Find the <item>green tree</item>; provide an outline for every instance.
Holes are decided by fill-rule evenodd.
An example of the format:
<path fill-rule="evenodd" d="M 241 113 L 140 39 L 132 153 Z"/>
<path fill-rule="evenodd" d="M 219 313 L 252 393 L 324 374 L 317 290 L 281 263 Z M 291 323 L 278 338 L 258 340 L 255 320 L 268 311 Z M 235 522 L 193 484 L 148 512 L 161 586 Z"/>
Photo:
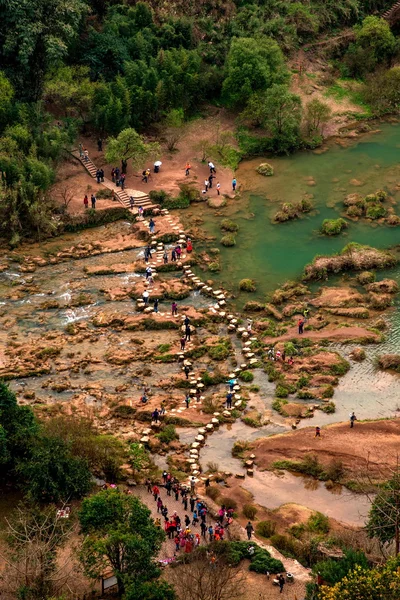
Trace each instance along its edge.
<path fill-rule="evenodd" d="M 152 581 L 139 584 L 130 585 L 127 589 L 124 598 L 127 600 L 176 600 L 176 595 L 173 587 L 164 581 Z"/>
<path fill-rule="evenodd" d="M 376 537 L 382 544 L 391 544 L 394 540 L 396 556 L 400 551 L 400 470 L 392 474 L 392 476 L 380 489 L 372 504 L 367 524 L 367 530 L 370 537 Z"/>
<path fill-rule="evenodd" d="M 332 112 L 329 106 L 324 102 L 316 98 L 307 103 L 306 108 L 305 116 L 305 120 L 307 125 L 308 133 L 310 134 L 318 132 L 318 133 L 322 134 L 324 125 L 328 122 L 331 116 Z"/>
<path fill-rule="evenodd" d="M 138 443 L 139 442 L 135 442 L 130 445 L 130 462 L 134 471 L 140 471 L 145 468 L 149 467 L 150 459 L 149 454 L 142 444 Z"/>
<path fill-rule="evenodd" d="M 146 143 L 143 138 L 133 128 L 125 129 L 115 138 L 109 138 L 107 141 L 106 153 L 105 154 L 107 162 L 112 163 L 119 161 L 127 161 L 131 160 L 134 169 L 143 165 L 144 162 L 150 159 L 156 158 L 160 151 L 160 147 L 158 143 Z"/>
<path fill-rule="evenodd" d="M 86 5 L 83 0 L 8 0 L 2 3 L 2 17 L 0 23 L 0 32 L 2 61 L 5 66 L 6 72 L 15 86 L 19 97 L 29 101 L 36 101 L 41 98 L 45 75 L 48 69 L 59 62 L 67 53 L 69 44 L 76 36 L 81 19 L 86 10 Z"/>
<path fill-rule="evenodd" d="M 396 38 L 393 34 L 387 21 L 381 18 L 374 16 L 368 16 L 363 21 L 361 25 L 355 28 L 356 42 L 350 45 L 349 49 L 345 56 L 345 61 L 352 76 L 362 76 L 375 70 L 378 65 L 388 65 L 395 53 L 397 48 Z"/>
<path fill-rule="evenodd" d="M 149 509 L 136 497 L 126 495 L 117 490 L 106 490 L 84 500 L 79 515 L 80 525 L 85 538 L 81 548 L 80 559 L 88 576 L 97 579 L 107 568 L 112 570 L 117 579 L 119 593 L 121 596 L 129 585 L 139 586 L 158 577 L 160 572 L 154 560 L 161 546 L 164 536 L 164 532 L 154 525 Z"/>
<path fill-rule="evenodd" d="M 24 487 L 29 497 L 38 502 L 57 502 L 61 500 L 67 501 L 76 498 L 80 498 L 88 492 L 91 486 L 91 474 L 88 467 L 87 461 L 72 455 L 68 444 L 59 439 L 50 437 L 37 437 L 31 449 L 31 455 L 28 461 L 20 461 L 17 470 L 24 483 Z"/>
<path fill-rule="evenodd" d="M 11 119 L 13 104 L 14 90 L 12 85 L 5 75 L 0 70 L 0 134 L 5 127 L 7 123 L 10 123 Z"/>
<path fill-rule="evenodd" d="M 274 151 L 278 153 L 287 153 L 297 148 L 300 143 L 300 127 L 302 116 L 302 107 L 300 97 L 295 94 L 291 93 L 285 85 L 280 85 L 274 84 L 265 94 L 265 105 L 266 117 L 263 124 L 271 137 L 271 146 Z"/>
<path fill-rule="evenodd" d="M 371 569 L 367 569 L 360 566 L 357 566 L 338 583 L 331 587 L 322 586 L 319 596 L 319 600 L 397 600 L 400 596 L 400 563 L 399 556 L 388 560 L 384 566 Z"/>
<path fill-rule="evenodd" d="M 164 121 L 164 129 L 167 146 L 168 150 L 172 152 L 172 151 L 176 150 L 176 147 L 183 134 L 184 117 L 184 113 L 183 109 L 172 109 L 167 115 Z"/>
<path fill-rule="evenodd" d="M 26 406 L 19 406 L 15 395 L 4 382 L 0 382 L 0 444 L 2 461 L 5 466 L 1 470 L 2 476 L 14 478 L 16 475 L 15 470 L 16 466 L 20 461 L 24 461 L 29 458 L 31 445 L 39 431 L 39 427 L 31 408 Z"/>
<path fill-rule="evenodd" d="M 374 112 L 379 115 L 382 114 L 398 112 L 400 109 L 400 67 L 394 67 L 389 70 L 377 73 L 368 77 L 363 91 L 363 95 L 366 102 L 372 106 Z"/>
<path fill-rule="evenodd" d="M 283 84 L 289 80 L 289 75 L 285 65 L 283 54 L 275 41 L 266 37 L 257 39 L 251 38 L 236 38 L 232 40 L 226 63 L 226 76 L 223 83 L 223 95 L 230 106 L 243 107 L 248 101 L 251 95 L 255 92 L 268 89 L 274 84 Z"/>
<path fill-rule="evenodd" d="M 94 96 L 97 84 L 91 81 L 89 75 L 89 68 L 85 66 L 74 66 L 63 66 L 57 69 L 45 82 L 44 97 L 47 102 L 54 105 L 57 109 L 63 112 L 65 116 L 79 117 L 85 126 L 91 116 Z"/>

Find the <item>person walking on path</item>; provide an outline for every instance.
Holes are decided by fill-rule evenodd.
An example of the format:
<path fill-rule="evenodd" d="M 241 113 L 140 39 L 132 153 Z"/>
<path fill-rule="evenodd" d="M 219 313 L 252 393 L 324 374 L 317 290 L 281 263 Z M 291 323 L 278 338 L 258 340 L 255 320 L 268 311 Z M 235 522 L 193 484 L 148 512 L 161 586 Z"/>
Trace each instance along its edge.
<path fill-rule="evenodd" d="M 303 334 L 304 322 L 301 318 L 298 322 L 298 332 L 300 335 Z"/>
<path fill-rule="evenodd" d="M 142 206 L 139 206 L 138 209 L 138 215 L 141 219 L 143 216 L 143 214 L 144 210 Z"/>
<path fill-rule="evenodd" d="M 154 313 L 158 313 L 158 309 L 159 301 L 157 298 L 154 301 L 153 307 L 153 311 Z"/>
<path fill-rule="evenodd" d="M 147 305 L 149 301 L 149 291 L 147 290 L 146 289 L 143 293 L 142 298 L 143 296 L 143 300 L 145 304 L 146 305 Z"/>
<path fill-rule="evenodd" d="M 190 342 L 191 338 L 191 328 L 189 324 L 188 324 L 185 329 L 185 340 Z"/>
<path fill-rule="evenodd" d="M 150 234 L 153 234 L 155 231 L 155 223 L 152 217 L 149 222 L 149 228 Z"/>
<path fill-rule="evenodd" d="M 96 198 L 94 194 L 92 194 L 91 197 L 91 208 L 94 209 L 96 208 Z"/>
<path fill-rule="evenodd" d="M 209 188 L 212 189 L 213 185 L 212 183 L 214 178 L 216 177 L 212 174 L 210 174 L 208 180 L 209 184 Z"/>
<path fill-rule="evenodd" d="M 152 270 L 150 266 L 147 266 L 145 270 L 145 276 L 147 281 L 150 276 L 151 278 L 152 273 Z"/>
<path fill-rule="evenodd" d="M 194 476 L 192 476 L 190 481 L 190 485 L 191 493 L 194 494 L 195 492 L 196 481 Z M 191 508 L 192 510 L 194 509 L 192 508 Z"/>
<path fill-rule="evenodd" d="M 234 193 L 236 190 L 237 182 L 236 178 L 233 178 L 232 183 L 232 189 Z"/>
<path fill-rule="evenodd" d="M 309 315 L 309 309 L 305 308 L 307 309 L 304 309 L 303 313 L 304 321 L 305 323 L 308 319 Z"/>
<path fill-rule="evenodd" d="M 221 185 L 218 181 L 216 186 L 217 192 L 218 197 L 220 194 Z"/>
<path fill-rule="evenodd" d="M 185 168 L 185 175 L 188 176 L 190 175 L 190 172 L 191 166 L 189 162 L 187 162 Z"/>
<path fill-rule="evenodd" d="M 245 528 L 247 533 L 248 540 L 251 540 L 252 534 L 254 530 L 254 529 L 251 522 L 249 520 Z"/>
<path fill-rule="evenodd" d="M 189 410 L 189 407 L 191 399 L 189 394 L 186 394 L 185 401 L 187 410 L 188 408 Z"/>
<path fill-rule="evenodd" d="M 178 314 L 178 307 L 176 302 L 174 300 L 171 305 L 171 310 L 172 316 L 177 316 Z"/>
<path fill-rule="evenodd" d="M 172 262 L 176 262 L 177 258 L 176 256 L 176 252 L 175 247 L 173 250 L 172 248 L 171 256 L 171 260 Z"/>
<path fill-rule="evenodd" d="M 87 194 L 85 194 L 83 202 L 84 204 L 85 209 L 88 209 L 88 205 L 89 203 Z"/>
<path fill-rule="evenodd" d="M 350 413 L 350 428 L 352 428 L 354 427 L 354 423 L 357 418 L 354 412 L 354 411 Z"/>
<path fill-rule="evenodd" d="M 210 174 L 216 174 L 216 170 L 214 165 L 210 160 L 208 163 L 208 166 L 210 170 Z"/>
<path fill-rule="evenodd" d="M 284 586 L 286 582 L 285 583 L 285 579 L 281 573 L 278 577 L 278 584 L 280 589 L 280 593 L 284 592 L 283 591 Z"/>
<path fill-rule="evenodd" d="M 104 182 L 104 170 L 102 167 L 100 170 L 101 180 L 101 182 Z"/>
<path fill-rule="evenodd" d="M 185 376 L 186 374 L 186 379 L 190 378 L 189 377 L 190 368 L 189 365 L 185 365 L 183 371 L 184 369 Z"/>
<path fill-rule="evenodd" d="M 126 189 L 125 188 L 125 179 L 126 177 L 124 173 L 122 173 L 120 179 L 120 185 L 122 190 Z"/>
<path fill-rule="evenodd" d="M 321 431 L 319 426 L 316 426 L 315 431 L 315 437 L 321 438 Z"/>
<path fill-rule="evenodd" d="M 182 336 L 180 339 L 180 343 L 181 351 L 183 352 L 185 349 L 186 340 L 185 336 Z"/>
<path fill-rule="evenodd" d="M 102 152 L 103 141 L 100 137 L 97 141 L 98 151 L 101 152 Z"/>
<path fill-rule="evenodd" d="M 168 254 L 166 250 L 165 249 L 163 256 L 163 260 L 164 264 L 168 264 Z"/>
<path fill-rule="evenodd" d="M 84 149 L 83 154 L 85 162 L 88 162 L 89 158 L 88 150 L 86 149 Z"/>
<path fill-rule="evenodd" d="M 209 181 L 207 178 L 204 182 L 205 189 L 205 193 L 207 193 L 209 185 Z"/>
<path fill-rule="evenodd" d="M 134 206 L 135 200 L 133 196 L 130 196 L 129 200 L 130 202 L 130 209 L 133 210 Z"/>
<path fill-rule="evenodd" d="M 97 169 L 96 174 L 96 179 L 98 184 L 100 184 L 101 180 L 101 173 L 100 169 Z"/>
<path fill-rule="evenodd" d="M 82 143 L 79 143 L 79 154 L 81 159 L 82 159 L 84 155 L 83 152 L 83 147 Z"/>
<path fill-rule="evenodd" d="M 232 400 L 233 394 L 229 391 L 226 396 L 226 407 L 228 408 L 232 408 Z"/>

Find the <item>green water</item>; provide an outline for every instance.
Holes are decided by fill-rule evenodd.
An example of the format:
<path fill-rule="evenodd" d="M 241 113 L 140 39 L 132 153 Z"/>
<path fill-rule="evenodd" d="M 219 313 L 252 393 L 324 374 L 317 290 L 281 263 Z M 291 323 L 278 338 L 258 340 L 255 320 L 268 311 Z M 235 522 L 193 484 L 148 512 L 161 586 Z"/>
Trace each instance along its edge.
<path fill-rule="evenodd" d="M 400 125 L 381 124 L 379 133 L 364 136 L 346 148 L 333 143 L 326 153 L 318 155 L 311 152 L 298 153 L 292 156 L 267 160 L 273 165 L 275 172 L 273 177 L 266 178 L 257 174 L 255 169 L 263 160 L 259 158 L 242 164 L 238 170 L 237 177 L 241 190 L 241 199 L 218 211 L 201 206 L 201 217 L 205 220 L 204 227 L 208 233 L 216 237 L 216 242 L 209 245 L 220 247 L 222 270 L 218 275 L 210 273 L 210 277 L 228 289 L 238 292 L 238 283 L 242 278 L 251 277 L 257 281 L 257 297 L 261 299 L 269 292 L 289 279 L 296 279 L 300 277 L 304 267 L 316 254 L 332 254 L 342 249 L 348 242 L 353 241 L 382 248 L 400 244 L 400 228 L 393 228 L 383 225 L 349 221 L 349 228 L 339 236 L 332 238 L 320 235 L 318 231 L 324 218 L 337 218 L 343 209 L 343 201 L 346 195 L 356 192 L 365 195 L 383 189 L 390 193 L 395 211 L 400 215 L 400 209 L 395 205 L 400 199 L 400 190 L 395 189 L 400 182 Z M 297 202 L 306 194 L 312 194 L 315 211 L 301 219 L 281 224 L 274 224 L 270 221 L 282 202 Z M 240 229 L 236 237 L 237 245 L 232 248 L 225 248 L 218 243 L 222 235 L 219 226 L 221 219 L 228 216 L 239 224 Z M 242 294 L 240 300 L 248 299 L 248 295 Z M 350 180 L 357 180 L 362 185 L 357 185 Z"/>

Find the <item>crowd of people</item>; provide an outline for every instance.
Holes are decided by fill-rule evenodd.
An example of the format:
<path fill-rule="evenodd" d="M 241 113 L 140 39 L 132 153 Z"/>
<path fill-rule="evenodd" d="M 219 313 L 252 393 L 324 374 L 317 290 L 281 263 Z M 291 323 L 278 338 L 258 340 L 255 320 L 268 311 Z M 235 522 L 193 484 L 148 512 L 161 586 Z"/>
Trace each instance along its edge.
<path fill-rule="evenodd" d="M 155 519 L 156 525 L 164 530 L 168 538 L 175 542 L 175 554 L 182 550 L 187 554 L 200 545 L 202 539 L 206 543 L 223 540 L 233 520 L 233 509 L 222 505 L 218 511 L 217 517 L 212 519 L 206 503 L 198 498 L 196 491 L 196 481 L 193 476 L 190 481 L 190 487 L 181 483 L 165 470 L 162 475 L 163 485 L 154 484 L 148 478 L 146 485 L 148 493 L 152 495 L 156 504 L 157 512 L 160 516 Z M 177 509 L 171 512 L 161 498 L 160 491 L 161 486 L 165 489 L 167 496 L 173 504 L 179 503 Z M 183 518 L 178 515 L 181 505 L 185 514 Z M 209 484 L 209 479 L 205 485 Z"/>

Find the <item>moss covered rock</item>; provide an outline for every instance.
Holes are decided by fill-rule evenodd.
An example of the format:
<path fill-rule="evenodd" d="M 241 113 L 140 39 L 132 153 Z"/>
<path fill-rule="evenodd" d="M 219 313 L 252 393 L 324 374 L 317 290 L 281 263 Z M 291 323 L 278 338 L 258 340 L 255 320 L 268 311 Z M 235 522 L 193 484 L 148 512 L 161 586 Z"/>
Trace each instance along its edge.
<path fill-rule="evenodd" d="M 376 276 L 374 272 L 367 271 L 363 271 L 363 272 L 357 275 L 357 281 L 362 285 L 366 285 L 374 282 L 376 278 Z"/>
<path fill-rule="evenodd" d="M 396 226 L 400 225 L 400 218 L 398 215 L 392 214 L 388 216 L 386 220 L 386 223 L 391 226 Z"/>
<path fill-rule="evenodd" d="M 261 175 L 266 176 L 271 176 L 274 174 L 274 170 L 272 166 L 268 163 L 262 163 L 257 167 L 256 171 Z"/>
<path fill-rule="evenodd" d="M 343 230 L 347 228 L 347 223 L 344 219 L 340 218 L 338 219 L 325 219 L 322 224 L 321 231 L 323 234 L 331 236 L 339 235 Z"/>
<path fill-rule="evenodd" d="M 361 207 L 364 205 L 364 201 L 361 195 L 356 193 L 352 193 L 345 197 L 344 204 L 346 206 L 356 206 Z"/>
<path fill-rule="evenodd" d="M 255 292 L 256 290 L 256 285 L 254 280 L 245 278 L 247 279 L 242 279 L 239 283 L 239 288 L 241 291 L 250 292 Z"/>
<path fill-rule="evenodd" d="M 386 354 L 378 357 L 378 365 L 380 369 L 387 370 L 394 370 L 400 373 L 400 355 L 396 354 Z"/>
<path fill-rule="evenodd" d="M 222 230 L 230 232 L 237 232 L 239 228 L 239 227 L 236 223 L 229 219 L 223 219 L 221 222 L 220 227 Z"/>
<path fill-rule="evenodd" d="M 223 236 L 220 241 L 221 244 L 226 247 L 231 247 L 236 245 L 236 240 L 233 234 L 230 233 Z"/>
<path fill-rule="evenodd" d="M 221 269 L 220 263 L 216 261 L 215 261 L 208 263 L 208 270 L 211 272 L 219 272 Z"/>
<path fill-rule="evenodd" d="M 313 204 L 310 199 L 306 198 L 304 198 L 298 202 L 295 206 L 296 210 L 303 213 L 307 213 L 311 211 L 314 207 Z"/>
<path fill-rule="evenodd" d="M 369 204 L 366 211 L 366 217 L 370 219 L 374 220 L 385 217 L 387 213 L 387 212 L 386 208 L 380 204 L 374 203 L 373 204 Z"/>
<path fill-rule="evenodd" d="M 363 216 L 363 210 L 361 207 L 354 205 L 350 206 L 349 206 L 346 211 L 346 215 L 352 218 L 357 218 Z"/>

